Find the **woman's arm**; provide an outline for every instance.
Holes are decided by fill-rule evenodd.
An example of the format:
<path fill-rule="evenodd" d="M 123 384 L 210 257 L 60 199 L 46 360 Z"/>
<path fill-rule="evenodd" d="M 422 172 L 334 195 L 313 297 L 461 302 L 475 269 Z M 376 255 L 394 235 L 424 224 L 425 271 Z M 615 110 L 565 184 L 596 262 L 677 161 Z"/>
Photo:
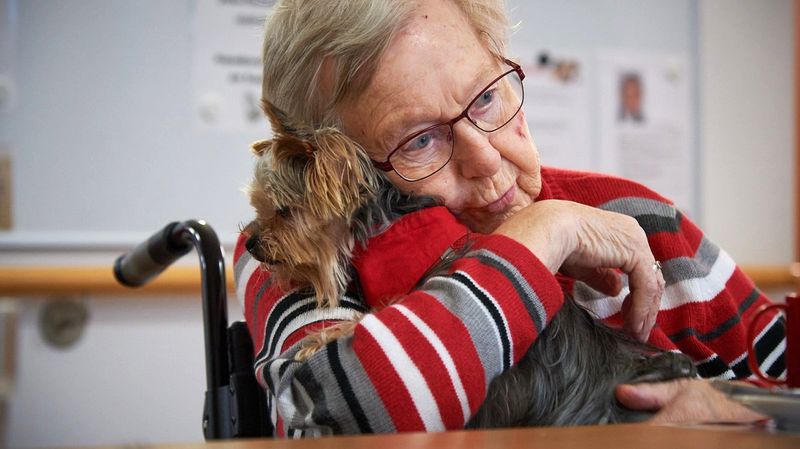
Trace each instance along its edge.
<path fill-rule="evenodd" d="M 272 410 L 277 412 L 278 434 L 293 436 L 298 428 L 313 433 L 352 433 L 460 429 L 482 402 L 490 379 L 518 361 L 561 306 L 563 299 L 561 289 L 549 269 L 517 242 L 504 236 L 476 236 L 469 253 L 455 261 L 447 274 L 431 278 L 417 290 L 378 312 L 365 314 L 351 336 L 338 339 L 301 363 L 293 359 L 300 340 L 309 332 L 342 320 L 354 319 L 364 309 L 356 299 L 344 297 L 339 307 L 318 309 L 314 298 L 297 292 L 283 292 L 269 282 L 268 274 L 248 259 L 249 255 L 238 244 L 235 261 L 239 293 L 244 297 L 245 312 L 256 347 L 256 373 L 260 382 L 271 392 Z"/>

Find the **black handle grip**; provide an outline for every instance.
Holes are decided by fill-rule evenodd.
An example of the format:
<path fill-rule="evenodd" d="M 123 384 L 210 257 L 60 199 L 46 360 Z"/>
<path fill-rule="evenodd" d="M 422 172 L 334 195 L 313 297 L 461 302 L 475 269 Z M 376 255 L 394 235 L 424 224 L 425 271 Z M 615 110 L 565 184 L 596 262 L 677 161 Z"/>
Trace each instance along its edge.
<path fill-rule="evenodd" d="M 114 264 L 114 273 L 116 278 L 121 284 L 131 287 L 136 287 L 144 285 L 163 271 L 174 262 L 189 252 L 193 247 L 191 243 L 184 240 L 179 232 L 175 232 L 179 222 L 174 222 L 167 225 L 160 231 L 152 235 L 149 239 L 135 247 L 132 251 L 117 258 Z"/>

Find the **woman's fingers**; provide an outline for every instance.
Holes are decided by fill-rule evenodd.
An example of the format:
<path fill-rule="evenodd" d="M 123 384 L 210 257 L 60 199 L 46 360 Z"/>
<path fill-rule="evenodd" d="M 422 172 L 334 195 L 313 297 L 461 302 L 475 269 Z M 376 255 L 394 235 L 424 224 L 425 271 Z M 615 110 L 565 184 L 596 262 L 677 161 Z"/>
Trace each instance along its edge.
<path fill-rule="evenodd" d="M 673 400 L 683 386 L 686 380 L 679 380 L 677 381 L 654 383 L 645 383 L 633 385 L 625 384 L 618 385 L 615 392 L 617 400 L 625 407 L 633 410 L 648 411 L 657 411 Z"/>
<path fill-rule="evenodd" d="M 767 418 L 727 398 L 724 394 L 713 388 L 707 380 L 687 379 L 674 380 L 676 381 L 630 385 L 625 384 L 617 386 L 615 393 L 618 401 L 625 407 L 635 410 L 656 412 L 648 422 L 656 424 L 736 423 L 760 421 Z"/>
<path fill-rule="evenodd" d="M 649 263 L 640 261 L 629 273 L 630 294 L 625 299 L 623 305 L 624 327 L 627 332 L 642 341 L 647 341 L 650 333 L 655 324 L 665 283 L 662 275 L 654 261 Z"/>
<path fill-rule="evenodd" d="M 564 273 L 569 275 L 574 278 L 580 280 L 595 290 L 612 297 L 619 295 L 622 289 L 623 283 L 618 270 L 607 268 L 590 268 L 576 267 Z"/>

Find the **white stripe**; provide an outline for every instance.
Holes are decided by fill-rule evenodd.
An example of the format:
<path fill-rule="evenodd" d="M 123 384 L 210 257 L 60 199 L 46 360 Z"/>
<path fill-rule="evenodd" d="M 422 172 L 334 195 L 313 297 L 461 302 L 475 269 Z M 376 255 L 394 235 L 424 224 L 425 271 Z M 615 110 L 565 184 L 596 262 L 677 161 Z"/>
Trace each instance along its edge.
<path fill-rule="evenodd" d="M 270 365 L 266 375 L 270 377 L 273 385 L 277 391 L 280 391 L 280 380 L 279 373 L 282 366 L 293 361 L 293 359 L 285 358 L 287 359 L 279 359 Z M 254 364 L 256 365 L 256 369 L 260 369 L 263 373 L 266 367 L 264 362 Z M 265 389 L 268 385 L 264 385 Z"/>
<path fill-rule="evenodd" d="M 764 360 L 760 367 L 761 371 L 766 375 L 767 370 L 769 370 L 778 358 L 785 352 L 786 346 L 786 340 L 785 337 Z"/>
<path fill-rule="evenodd" d="M 270 418 L 273 428 L 273 433 L 277 436 L 278 426 L 278 422 L 277 407 L 274 406 L 274 395 L 267 389 L 267 397 L 266 401 L 268 410 L 270 413 L 269 420 Z"/>
<path fill-rule="evenodd" d="M 417 328 L 434 348 L 439 358 L 445 366 L 461 406 L 465 425 L 470 416 L 470 411 L 467 396 L 454 362 L 449 352 L 437 335 L 429 326 L 410 310 L 406 307 L 402 305 L 396 305 L 395 308 L 410 320 L 413 325 Z"/>
<path fill-rule="evenodd" d="M 781 313 L 775 315 L 771 321 L 765 326 L 753 340 L 753 347 L 755 347 L 762 338 L 775 324 L 781 316 Z M 740 362 L 748 356 L 748 352 L 745 350 L 742 354 L 733 360 L 728 366 L 733 366 Z M 769 357 L 774 353 L 774 349 L 773 352 L 764 361 L 760 367 L 765 372 L 767 368 L 764 368 L 766 362 Z M 775 362 L 773 361 L 769 366 Z M 777 358 L 777 354 L 775 357 Z"/>
<path fill-rule="evenodd" d="M 309 324 L 323 320 L 338 321 L 356 321 L 359 317 L 359 312 L 351 309 L 342 308 L 315 309 L 306 313 L 301 314 L 288 323 L 283 332 L 278 338 L 277 344 L 275 347 L 277 351 L 280 351 L 284 344 L 291 334 Z"/>
<path fill-rule="evenodd" d="M 391 358 L 393 367 L 403 383 L 413 402 L 423 422 L 426 431 L 443 431 L 445 428 L 437 405 L 433 399 L 433 395 L 421 372 L 411 359 L 401 344 L 388 328 L 374 315 L 366 315 L 360 322 L 364 329 L 368 331 L 378 343 L 384 353 Z"/>
<path fill-rule="evenodd" d="M 276 333 L 287 316 L 299 308 L 310 303 L 316 303 L 316 299 L 312 296 L 297 301 L 293 304 L 280 316 L 276 322 L 278 325 L 274 326 L 264 344 L 271 347 L 273 340 L 277 338 L 279 342 L 275 346 L 275 350 L 280 352 L 286 339 L 293 333 L 299 329 L 311 323 L 322 320 L 335 320 L 340 321 L 357 319 L 359 312 L 352 309 L 342 307 L 330 308 L 316 308 L 308 312 L 299 315 L 287 323 L 280 335 L 276 335 Z M 269 351 L 256 361 L 268 359 L 274 355 L 273 351 Z M 276 303 L 275 307 L 291 295 L 288 294 Z M 266 320 L 265 326 L 270 321 Z"/>
<path fill-rule="evenodd" d="M 241 306 L 244 307 L 245 301 L 245 295 L 247 288 L 247 283 L 255 271 L 260 266 L 260 262 L 251 256 L 243 268 L 238 279 L 236 279 L 236 288 L 237 298 Z"/>
<path fill-rule="evenodd" d="M 711 301 L 724 290 L 736 267 L 735 263 L 727 253 L 720 249 L 719 254 L 713 265 L 705 277 L 687 279 L 668 286 L 663 294 L 660 306 L 660 311 L 670 310 L 689 303 L 698 303 Z M 630 291 L 629 286 L 625 286 L 617 297 L 593 298 L 588 301 L 582 298 L 577 298 L 581 304 L 590 310 L 601 319 L 607 318 L 617 313 L 621 310 L 622 303 Z"/>

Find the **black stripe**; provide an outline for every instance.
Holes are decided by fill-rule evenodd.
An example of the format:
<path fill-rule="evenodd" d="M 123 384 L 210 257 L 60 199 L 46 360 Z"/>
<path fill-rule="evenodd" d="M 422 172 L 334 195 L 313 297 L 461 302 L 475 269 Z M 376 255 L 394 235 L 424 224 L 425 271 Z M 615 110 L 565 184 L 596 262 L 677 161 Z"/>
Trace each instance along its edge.
<path fill-rule="evenodd" d="M 330 412 L 327 406 L 327 400 L 324 391 L 319 383 L 315 378 L 309 364 L 302 364 L 294 374 L 296 380 L 300 382 L 305 389 L 312 401 L 314 408 L 312 412 L 312 417 L 315 423 L 321 426 L 329 426 L 335 435 L 343 433 L 341 427 Z"/>
<path fill-rule="evenodd" d="M 481 291 L 465 276 L 460 273 L 453 273 L 451 277 L 465 286 L 473 293 L 489 312 L 499 333 L 503 352 L 502 361 L 503 359 L 503 372 L 511 366 L 513 354 L 511 354 L 508 330 L 503 322 L 501 313 L 494 302 Z"/>
<path fill-rule="evenodd" d="M 666 217 L 661 215 L 651 214 L 642 214 L 634 217 L 647 235 L 650 235 L 661 232 L 667 232 L 674 233 L 678 231 L 677 222 L 674 217 Z"/>
<path fill-rule="evenodd" d="M 256 361 L 263 358 L 268 349 L 267 340 L 272 332 L 271 331 L 283 313 L 298 301 L 304 299 L 304 296 L 296 292 L 293 292 L 279 299 L 272 311 L 270 311 L 268 320 L 264 326 L 265 332 L 264 336 L 265 340 L 261 350 L 255 357 Z"/>
<path fill-rule="evenodd" d="M 785 321 L 781 315 L 775 322 L 762 336 L 755 344 L 754 348 L 758 365 L 761 366 L 765 360 L 785 338 Z M 776 360 L 773 364 L 773 367 L 777 362 L 781 365 L 785 364 L 783 357 L 779 357 L 780 361 Z M 766 372 L 771 375 L 775 371 L 770 366 Z M 781 368 L 777 375 L 783 372 L 783 368 Z"/>
<path fill-rule="evenodd" d="M 279 340 L 278 336 L 282 335 L 285 329 L 297 316 L 317 309 L 317 304 L 313 296 L 304 296 L 294 293 L 280 302 L 270 314 L 270 318 L 267 325 L 265 333 L 265 341 L 261 351 L 255 357 L 256 361 L 263 359 L 268 354 L 275 354 Z M 356 311 L 360 313 L 364 313 L 364 306 L 347 298 L 343 297 L 340 301 L 339 307 Z M 307 300 L 312 299 L 306 304 L 299 307 L 295 310 L 281 319 L 284 312 L 300 300 Z M 267 341 L 272 333 L 276 337 L 271 341 Z"/>
<path fill-rule="evenodd" d="M 704 378 L 718 377 L 725 373 L 725 372 L 729 370 L 729 366 L 715 354 L 711 359 L 705 362 L 701 363 L 696 366 L 698 371 L 699 375 Z"/>
<path fill-rule="evenodd" d="M 291 365 L 293 363 L 283 363 L 278 370 L 278 379 L 283 378 L 283 376 L 286 371 Z"/>
<path fill-rule="evenodd" d="M 276 338 L 284 333 L 283 332 L 293 319 L 301 315 L 312 311 L 316 309 L 317 305 L 315 301 L 312 301 L 297 308 L 287 315 L 280 321 L 275 329 L 270 333 L 274 333 L 275 338 L 270 342 L 268 354 L 275 354 L 280 338 Z"/>
<path fill-rule="evenodd" d="M 270 374 L 272 364 L 286 361 L 286 359 L 273 359 L 264 364 L 261 370 L 261 379 L 268 387 L 272 392 L 276 392 L 276 386 L 272 382 Z M 285 363 L 285 365 L 282 365 L 281 368 L 288 367 L 292 363 Z"/>
<path fill-rule="evenodd" d="M 759 289 L 758 291 L 755 287 L 751 292 L 740 305 L 738 309 L 738 313 L 740 316 L 744 314 L 761 295 Z"/>
<path fill-rule="evenodd" d="M 760 294 L 755 288 L 739 306 L 737 314 L 720 324 L 717 328 L 705 333 L 701 333 L 691 327 L 685 328 L 667 337 L 671 340 L 676 343 L 683 339 L 694 335 L 698 340 L 705 342 L 718 338 L 728 330 L 734 327 L 740 323 L 742 313 L 746 310 L 759 298 Z"/>
<path fill-rule="evenodd" d="M 338 340 L 327 345 L 328 353 L 328 358 L 331 369 L 341 390 L 345 400 L 356 421 L 360 433 L 373 433 L 367 417 L 358 400 L 339 358 Z"/>
<path fill-rule="evenodd" d="M 767 375 L 775 378 L 779 377 L 784 371 L 786 369 L 785 362 L 785 352 L 782 352 L 776 359 L 773 363 L 766 371 Z"/>
<path fill-rule="evenodd" d="M 485 255 L 476 254 L 467 256 L 478 260 L 482 263 L 491 267 L 501 272 L 512 284 L 518 296 L 527 300 L 523 301 L 527 310 L 533 321 L 537 334 L 541 333 L 544 327 L 544 323 L 534 307 L 533 302 L 537 302 L 542 311 L 546 314 L 545 309 L 540 300 L 532 288 L 528 289 L 535 295 L 533 297 L 529 297 L 519 279 L 509 270 L 499 262 Z"/>
<path fill-rule="evenodd" d="M 744 357 L 738 362 L 731 366 L 731 369 L 737 379 L 741 379 L 749 377 L 752 373 L 749 368 L 748 363 L 748 358 Z"/>

